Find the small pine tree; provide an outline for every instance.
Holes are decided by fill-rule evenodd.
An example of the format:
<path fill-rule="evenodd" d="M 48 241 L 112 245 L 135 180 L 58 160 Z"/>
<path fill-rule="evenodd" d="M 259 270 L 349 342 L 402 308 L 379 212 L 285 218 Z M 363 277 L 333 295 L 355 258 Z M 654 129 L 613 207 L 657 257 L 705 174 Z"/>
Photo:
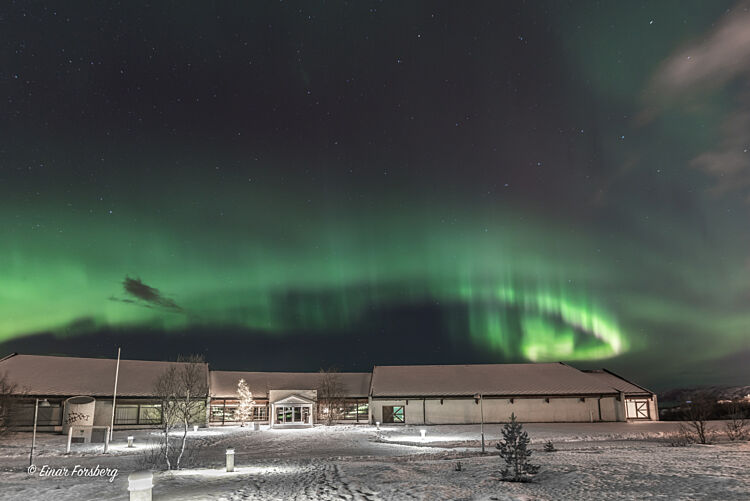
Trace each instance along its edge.
<path fill-rule="evenodd" d="M 527 432 L 523 430 L 522 424 L 517 421 L 514 413 L 512 413 L 510 422 L 505 424 L 502 431 L 503 439 L 497 443 L 496 448 L 500 451 L 500 455 L 505 461 L 505 467 L 502 473 L 503 480 L 508 481 L 523 482 L 527 482 L 531 480 L 531 476 L 537 473 L 540 467 L 529 463 L 532 452 L 527 448 L 530 442 Z"/>
<path fill-rule="evenodd" d="M 546 452 L 556 452 L 557 450 L 551 440 L 549 440 L 545 443 L 543 451 L 544 450 Z"/>
<path fill-rule="evenodd" d="M 251 418 L 253 413 L 253 407 L 255 403 L 253 399 L 252 393 L 244 379 L 239 379 L 237 389 L 239 397 L 239 405 L 237 411 L 237 419 L 241 422 L 241 426 L 245 427 L 245 422 Z"/>

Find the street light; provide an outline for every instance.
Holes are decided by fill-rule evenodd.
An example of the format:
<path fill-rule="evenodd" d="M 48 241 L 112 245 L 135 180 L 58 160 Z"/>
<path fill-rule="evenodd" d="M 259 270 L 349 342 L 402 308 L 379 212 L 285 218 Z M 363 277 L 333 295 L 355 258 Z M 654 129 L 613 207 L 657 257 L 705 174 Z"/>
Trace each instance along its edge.
<path fill-rule="evenodd" d="M 34 422 L 33 429 L 32 442 L 29 461 L 29 466 L 33 465 L 33 456 L 35 445 L 36 431 L 37 427 L 38 415 L 38 409 L 40 405 L 43 407 L 50 407 L 50 404 L 47 399 L 43 399 L 40 404 L 39 398 L 36 398 L 35 405 Z"/>
<path fill-rule="evenodd" d="M 480 420 L 481 440 L 481 450 L 483 454 L 485 451 L 485 438 L 483 428 L 483 397 L 481 393 L 474 394 L 474 398 L 480 405 L 480 414 L 481 422 Z"/>

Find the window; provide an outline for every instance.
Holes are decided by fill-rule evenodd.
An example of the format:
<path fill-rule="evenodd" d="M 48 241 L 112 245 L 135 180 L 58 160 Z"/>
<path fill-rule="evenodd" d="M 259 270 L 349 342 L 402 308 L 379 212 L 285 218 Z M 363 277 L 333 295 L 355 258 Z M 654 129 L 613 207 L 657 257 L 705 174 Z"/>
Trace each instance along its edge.
<path fill-rule="evenodd" d="M 62 424 L 62 403 L 49 401 L 49 406 L 42 406 L 40 399 L 40 404 L 38 408 L 37 421 L 38 426 L 58 426 Z M 10 417 L 14 425 L 25 426 L 32 426 L 34 421 L 35 401 L 23 401 L 15 408 L 13 413 Z"/>
<path fill-rule="evenodd" d="M 223 424 L 228 423 L 235 423 L 236 415 L 236 411 L 240 401 L 234 400 L 215 399 L 211 401 L 210 408 L 210 422 Z M 268 418 L 268 409 L 265 404 L 253 406 L 252 411 L 252 416 L 246 421 L 266 421 Z"/>
<path fill-rule="evenodd" d="M 267 419 L 267 410 L 266 406 L 254 406 L 253 408 L 252 420 L 262 421 Z"/>
<path fill-rule="evenodd" d="M 162 419 L 161 412 L 161 404 L 116 404 L 114 425 L 139 425 L 160 424 Z"/>
<path fill-rule="evenodd" d="M 120 405 L 116 405 L 114 424 L 125 425 L 138 424 L 138 405 Z"/>
<path fill-rule="evenodd" d="M 140 405 L 139 411 L 138 424 L 160 424 L 162 420 L 161 411 L 161 404 L 148 404 L 146 405 Z"/>
<path fill-rule="evenodd" d="M 210 412 L 210 422 L 217 422 L 221 423 L 224 419 L 224 407 L 223 402 L 216 403 L 216 401 L 211 403 Z"/>
<path fill-rule="evenodd" d="M 383 406 L 383 423 L 405 423 L 405 415 L 404 406 Z"/>
<path fill-rule="evenodd" d="M 357 400 L 355 401 L 347 401 L 344 405 L 342 419 L 355 421 L 366 420 L 368 416 L 368 402 L 365 400 Z"/>

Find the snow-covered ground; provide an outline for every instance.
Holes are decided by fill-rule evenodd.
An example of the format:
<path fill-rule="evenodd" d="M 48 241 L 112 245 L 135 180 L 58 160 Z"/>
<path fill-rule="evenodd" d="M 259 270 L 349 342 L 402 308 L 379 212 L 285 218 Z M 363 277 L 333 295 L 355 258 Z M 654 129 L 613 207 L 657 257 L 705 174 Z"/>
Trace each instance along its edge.
<path fill-rule="evenodd" d="M 657 440 L 677 427 L 672 423 L 526 424 L 535 452 L 533 461 L 543 467 L 532 484 L 515 484 L 499 481 L 500 461 L 493 448 L 502 425 L 485 425 L 488 455 L 479 454 L 479 425 L 383 427 L 345 425 L 307 429 L 251 431 L 239 428 L 211 428 L 189 433 L 195 461 L 188 470 L 155 473 L 154 500 L 288 500 L 338 500 L 569 499 L 580 500 L 661 498 L 665 499 L 750 499 L 750 443 L 721 443 L 709 446 L 670 447 Z M 128 500 L 127 475 L 138 469 L 142 456 L 157 436 L 145 431 L 117 432 L 109 454 L 101 454 L 102 445 L 74 445 L 71 455 L 65 455 L 65 436 L 38 434 L 34 474 L 27 473 L 30 433 L 15 434 L 0 440 L 0 498 L 24 500 Z M 117 469 L 118 473 L 111 483 L 108 477 L 40 476 L 43 466 L 73 470 L 75 466 Z M 226 447 L 235 448 L 236 471 L 228 474 L 223 468 Z M 555 442 L 558 452 L 542 453 L 541 446 L 547 439 Z M 136 448 L 126 448 L 126 435 L 134 435 Z M 454 471 L 457 460 L 461 462 L 463 471 Z M 420 428 L 427 432 L 424 441 L 421 437 Z"/>

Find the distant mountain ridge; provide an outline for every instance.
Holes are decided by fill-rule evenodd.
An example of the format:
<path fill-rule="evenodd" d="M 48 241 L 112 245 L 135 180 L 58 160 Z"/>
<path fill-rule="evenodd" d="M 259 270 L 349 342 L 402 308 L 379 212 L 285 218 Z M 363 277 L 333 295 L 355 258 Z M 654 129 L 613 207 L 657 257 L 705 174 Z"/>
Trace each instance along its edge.
<path fill-rule="evenodd" d="M 683 388 L 667 390 L 658 394 L 659 403 L 665 405 L 671 403 L 683 403 L 691 399 L 696 393 L 706 393 L 719 400 L 731 400 L 746 399 L 750 400 L 750 385 L 746 386 L 713 386 L 690 388 Z"/>

